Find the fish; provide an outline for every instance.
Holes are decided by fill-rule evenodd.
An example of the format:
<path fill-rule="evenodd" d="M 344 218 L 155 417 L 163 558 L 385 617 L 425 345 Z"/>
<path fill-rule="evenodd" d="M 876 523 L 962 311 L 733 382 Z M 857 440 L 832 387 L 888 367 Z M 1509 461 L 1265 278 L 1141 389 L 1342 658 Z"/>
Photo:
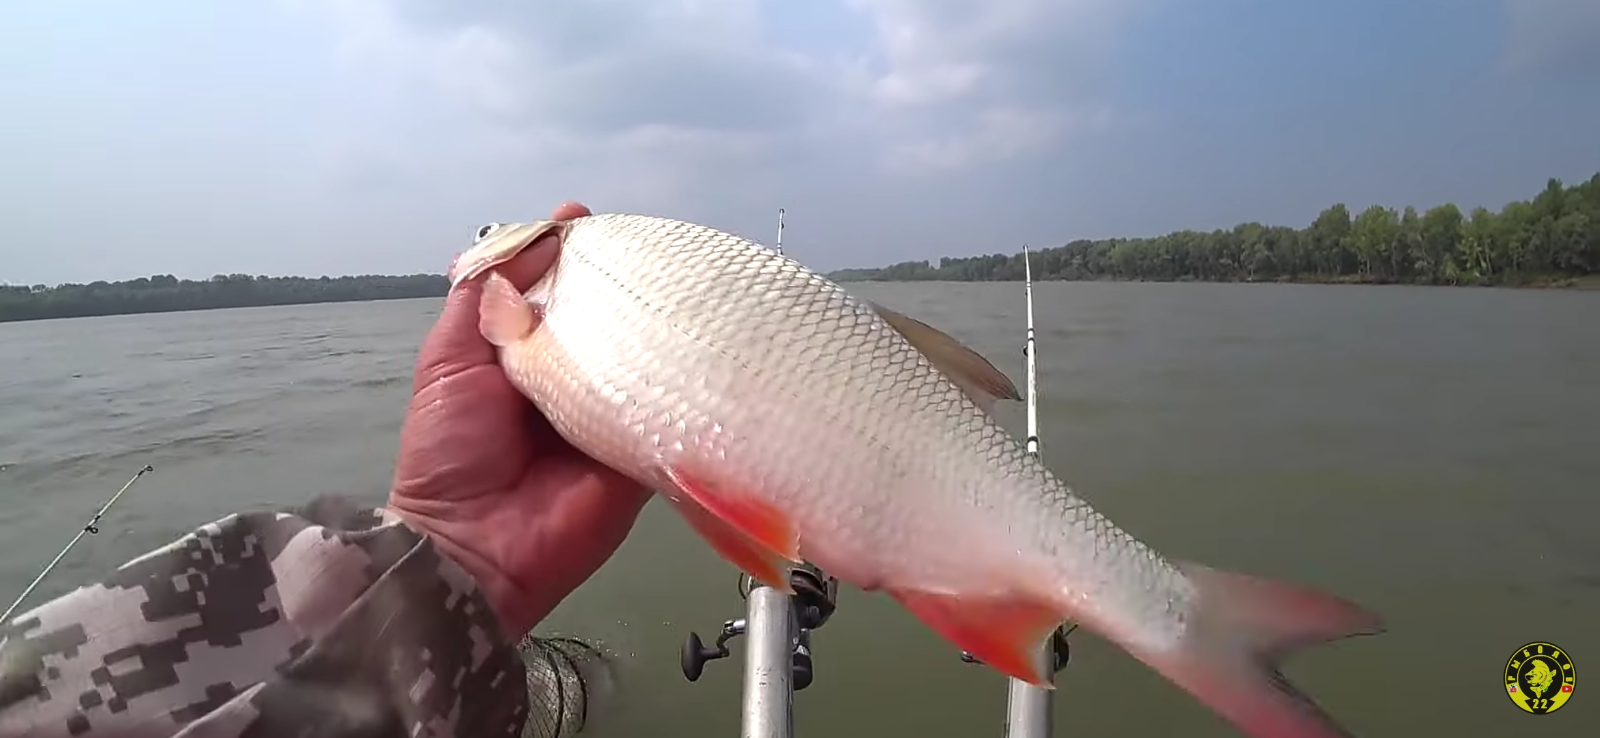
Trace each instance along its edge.
<path fill-rule="evenodd" d="M 719 555 L 765 584 L 789 593 L 788 571 L 805 561 L 866 592 L 884 592 L 937 634 L 1000 672 L 1048 689 L 1052 678 L 1032 657 L 1063 622 L 1071 621 L 1111 641 L 1254 738 L 1320 738 L 1348 735 L 1335 719 L 1284 677 L 1278 665 L 1290 652 L 1312 644 L 1383 632 L 1382 619 L 1353 602 L 1307 587 L 1166 557 L 1101 514 L 1004 429 L 993 415 L 996 401 L 1018 396 L 1002 372 L 955 339 L 924 323 L 854 296 L 842 286 L 755 241 L 692 222 L 628 213 L 601 213 L 569 220 L 485 225 L 450 269 L 451 286 L 481 279 L 479 327 L 509 379 L 576 449 L 660 494 Z M 529 247 L 559 249 L 550 271 L 523 293 L 494 268 Z"/>

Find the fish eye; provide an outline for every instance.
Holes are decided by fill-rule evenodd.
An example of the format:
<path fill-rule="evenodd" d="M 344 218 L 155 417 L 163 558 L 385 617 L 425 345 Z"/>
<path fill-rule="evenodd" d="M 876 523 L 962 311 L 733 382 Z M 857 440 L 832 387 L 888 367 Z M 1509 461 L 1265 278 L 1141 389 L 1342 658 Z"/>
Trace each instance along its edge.
<path fill-rule="evenodd" d="M 499 229 L 501 224 L 495 222 L 491 222 L 479 228 L 476 233 L 475 241 L 480 241 Z"/>

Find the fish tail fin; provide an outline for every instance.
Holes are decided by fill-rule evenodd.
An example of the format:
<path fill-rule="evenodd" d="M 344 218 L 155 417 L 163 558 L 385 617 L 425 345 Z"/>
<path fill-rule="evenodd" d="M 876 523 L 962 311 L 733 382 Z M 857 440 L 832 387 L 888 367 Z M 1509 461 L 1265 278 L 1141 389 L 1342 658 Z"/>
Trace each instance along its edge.
<path fill-rule="evenodd" d="M 1134 650 L 1134 655 L 1254 738 L 1341 738 L 1349 736 L 1324 710 L 1287 680 L 1277 667 L 1282 658 L 1298 648 L 1357 635 L 1373 635 L 1384 631 L 1379 618 L 1352 603 L 1312 589 L 1184 562 L 1178 566 L 1199 591 L 1189 630 L 1172 650 Z"/>

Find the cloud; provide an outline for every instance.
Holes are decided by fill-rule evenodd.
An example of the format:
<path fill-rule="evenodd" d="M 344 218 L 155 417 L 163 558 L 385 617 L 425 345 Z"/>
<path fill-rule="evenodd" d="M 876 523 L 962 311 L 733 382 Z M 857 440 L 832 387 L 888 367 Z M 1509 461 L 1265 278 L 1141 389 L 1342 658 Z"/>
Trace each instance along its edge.
<path fill-rule="evenodd" d="M 743 186 L 752 173 L 785 158 L 851 161 L 875 177 L 958 171 L 1006 161 L 1067 144 L 1073 135 L 1107 125 L 1112 112 L 1096 100 L 1093 64 L 1126 4 L 1103 0 L 844 0 L 845 13 L 870 31 L 861 48 L 827 49 L 809 43 L 837 32 L 836 28 L 782 29 L 802 42 L 779 42 L 767 0 L 593 0 L 584 3 L 467 1 L 443 4 L 413 0 L 290 0 L 297 11 L 327 25 L 349 73 L 371 92 L 372 120 L 409 120 L 347 151 L 360 157 L 389 159 L 388 166 L 478 170 L 498 163 L 586 172 L 592 182 L 624 183 L 628 199 L 648 197 L 669 182 L 680 192 Z"/>
<path fill-rule="evenodd" d="M 1596 101 L 1574 93 L 1600 66 L 1600 7 L 1591 0 L 1503 0 L 1440 16 L 1425 9 L 1388 18 L 1378 46 L 1345 43 L 1371 28 L 1367 11 L 1331 23 L 1323 10 L 1291 3 L 1270 14 L 1248 5 L 1125 0 L 281 0 L 268 3 L 94 3 L 30 3 L 0 33 L 0 57 L 11 62 L 0 91 L 29 111 L 0 143 L 8 244 L 54 243 L 61 225 L 91 212 L 118 233 L 65 251 L 19 247 L 5 277 L 44 282 L 124 277 L 142 273 L 346 273 L 442 269 L 483 221 L 534 218 L 565 198 L 600 208 L 673 216 L 768 239 L 775 209 L 788 210 L 787 248 L 823 269 L 1011 249 L 1019 244 L 1225 226 L 1242 219 L 1302 223 L 1331 201 L 1502 203 L 1553 175 L 1586 178 Z M 1502 80 L 1480 80 L 1485 46 L 1506 29 Z"/>

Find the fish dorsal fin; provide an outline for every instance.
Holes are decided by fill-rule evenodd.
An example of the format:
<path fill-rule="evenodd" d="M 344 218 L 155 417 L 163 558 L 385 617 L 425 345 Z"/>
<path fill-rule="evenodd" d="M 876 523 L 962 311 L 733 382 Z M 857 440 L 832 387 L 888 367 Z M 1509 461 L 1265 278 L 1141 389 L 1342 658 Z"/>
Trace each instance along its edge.
<path fill-rule="evenodd" d="M 987 413 L 991 413 L 999 399 L 1022 400 L 1020 393 L 1008 377 L 980 354 L 962 344 L 954 338 L 920 321 L 878 304 L 868 302 L 881 317 Z"/>

